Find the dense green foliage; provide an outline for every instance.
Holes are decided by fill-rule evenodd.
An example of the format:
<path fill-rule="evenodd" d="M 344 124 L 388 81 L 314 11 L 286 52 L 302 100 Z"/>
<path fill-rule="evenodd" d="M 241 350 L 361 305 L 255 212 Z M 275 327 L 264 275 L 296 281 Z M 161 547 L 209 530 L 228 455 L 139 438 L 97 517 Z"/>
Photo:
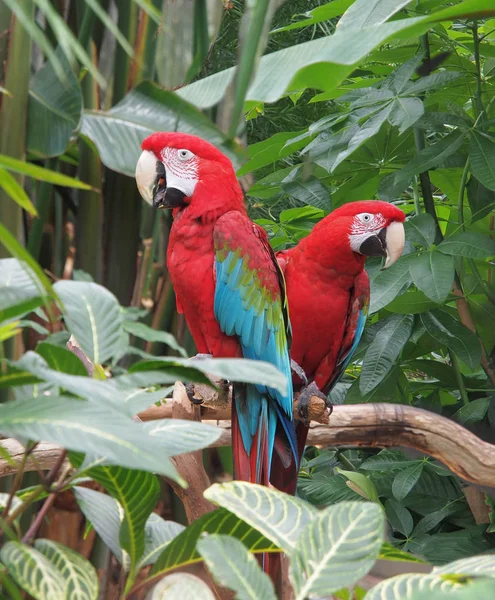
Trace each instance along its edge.
<path fill-rule="evenodd" d="M 265 0 L 220 3 L 143 0 L 101 1 L 70 2 L 64 14 L 56 1 L 6 0 L 0 7 L 0 64 L 0 360 L 0 434 L 20 441 L 27 450 L 0 493 L 1 518 L 0 583 L 2 594 L 17 600 L 25 590 L 33 598 L 98 598 L 100 584 L 93 564 L 66 546 L 37 537 L 42 520 L 58 494 L 71 487 L 83 515 L 122 566 L 117 592 L 122 598 L 161 579 L 151 594 L 155 600 L 188 591 L 200 599 L 213 597 L 202 581 L 168 571 L 204 560 L 215 580 L 243 598 L 275 598 L 275 591 L 251 553 L 284 551 L 290 558 L 290 577 L 297 600 L 328 595 L 349 599 L 347 589 L 371 569 L 376 559 L 429 562 L 436 566 L 430 575 L 408 573 L 376 585 L 365 598 L 472 598 L 493 596 L 495 525 L 493 497 L 476 491 L 487 507 L 480 524 L 466 500 L 463 483 L 433 459 L 393 450 L 308 449 L 301 469 L 298 498 L 239 482 L 212 485 L 204 495 L 220 508 L 185 527 L 152 512 L 163 491 L 157 474 L 184 486 L 171 456 L 204 448 L 218 440 L 218 428 L 175 419 L 138 424 L 132 416 L 167 397 L 175 381 L 208 382 L 205 373 L 284 388 L 284 377 L 269 365 L 221 360 L 186 362 L 195 349 L 176 304 L 164 262 L 170 218 L 142 205 L 132 178 L 143 138 L 157 130 L 183 130 L 211 140 L 233 159 L 246 191 L 250 215 L 267 229 L 274 249 L 291 247 L 326 213 L 348 201 L 378 198 L 396 203 L 407 213 L 405 254 L 391 269 L 381 272 L 379 259 L 366 263 L 372 286 L 370 318 L 354 361 L 330 396 L 334 403 L 395 402 L 431 410 L 453 419 L 493 443 L 495 427 L 495 284 L 493 280 L 495 184 L 495 11 L 486 0 L 334 0 L 327 2 L 288 0 L 277 9 Z M 41 440 L 62 447 L 54 469 L 26 478 L 27 459 Z M 228 476 L 231 466 L 223 450 L 214 457 Z M 40 510 L 30 525 L 26 517 L 35 505 Z M 2 462 L 14 464 L 2 444 Z M 100 486 L 99 491 L 85 487 L 89 479 Z"/>

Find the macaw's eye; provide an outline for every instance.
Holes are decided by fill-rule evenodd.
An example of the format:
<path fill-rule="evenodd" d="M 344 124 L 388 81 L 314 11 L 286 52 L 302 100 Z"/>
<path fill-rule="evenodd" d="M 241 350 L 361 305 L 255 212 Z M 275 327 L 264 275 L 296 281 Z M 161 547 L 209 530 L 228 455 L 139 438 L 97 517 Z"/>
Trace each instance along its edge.
<path fill-rule="evenodd" d="M 190 159 L 194 156 L 193 153 L 186 149 L 182 149 L 178 150 L 178 156 L 179 160 L 184 161 L 186 161 Z"/>
<path fill-rule="evenodd" d="M 357 216 L 359 217 L 359 218 L 362 223 L 368 223 L 372 221 L 373 215 L 368 213 L 363 213 Z"/>

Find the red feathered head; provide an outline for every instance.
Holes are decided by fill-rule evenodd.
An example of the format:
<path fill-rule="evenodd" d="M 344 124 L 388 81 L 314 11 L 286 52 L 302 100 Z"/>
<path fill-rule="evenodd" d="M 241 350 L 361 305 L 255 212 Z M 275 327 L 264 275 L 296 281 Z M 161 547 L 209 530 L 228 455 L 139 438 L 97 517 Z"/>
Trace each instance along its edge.
<path fill-rule="evenodd" d="M 210 143 L 196 136 L 184 133 L 160 132 L 147 137 L 142 144 L 143 151 L 136 167 L 136 180 L 139 191 L 144 200 L 156 208 L 178 208 L 193 204 L 203 204 L 211 209 L 213 205 L 229 205 L 243 202 L 242 192 L 236 178 L 235 172 L 230 159 Z"/>
<path fill-rule="evenodd" d="M 404 227 L 405 213 L 394 205 L 386 202 L 369 200 L 347 203 L 332 212 L 315 226 L 310 236 L 325 238 L 326 243 L 330 245 L 336 254 L 339 250 L 339 245 L 342 251 L 347 252 L 351 251 L 364 256 L 382 256 L 386 257 L 384 268 L 391 266 L 401 256 L 405 241 Z"/>

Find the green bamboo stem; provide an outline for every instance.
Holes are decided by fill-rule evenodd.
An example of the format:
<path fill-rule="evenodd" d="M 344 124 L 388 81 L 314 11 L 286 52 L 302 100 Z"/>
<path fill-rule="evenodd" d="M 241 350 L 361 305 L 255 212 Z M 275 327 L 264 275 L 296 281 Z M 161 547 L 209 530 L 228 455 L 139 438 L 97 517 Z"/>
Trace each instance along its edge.
<path fill-rule="evenodd" d="M 53 185 L 42 181 L 39 185 L 39 189 L 37 197 L 36 206 L 38 213 L 38 218 L 33 219 L 29 233 L 27 247 L 32 256 L 37 260 L 39 260 L 41 245 L 45 226 L 49 216 L 52 205 L 53 195 Z M 49 158 L 46 167 L 52 170 L 57 170 L 58 158 Z"/>
<path fill-rule="evenodd" d="M 0 153 L 19 159 L 25 159 L 25 146 L 27 122 L 26 118 L 30 71 L 31 41 L 28 33 L 18 22 L 16 18 L 12 16 L 8 45 L 8 56 L 4 68 L 4 78 L 2 84 L 13 96 L 3 95 L 2 99 L 0 117 Z M 17 204 L 10 201 L 7 193 L 0 189 L 0 221 L 18 240 L 23 241 L 23 229 L 22 210 Z M 32 0 L 18 0 L 23 9 L 34 17 L 34 6 Z M 0 259 L 10 256 L 4 247 L 0 245 Z M 22 184 L 23 180 L 22 176 L 13 174 L 17 181 Z"/>
<path fill-rule="evenodd" d="M 262 50 L 262 41 L 264 36 L 266 24 L 270 6 L 270 0 L 257 0 L 255 5 L 251 12 L 245 14 L 243 20 L 248 19 L 248 25 L 243 45 L 240 59 L 235 78 L 234 101 L 229 130 L 228 132 L 229 138 L 234 138 L 236 134 L 244 109 L 244 104 L 249 85 L 253 74 L 255 72 L 257 59 Z"/>

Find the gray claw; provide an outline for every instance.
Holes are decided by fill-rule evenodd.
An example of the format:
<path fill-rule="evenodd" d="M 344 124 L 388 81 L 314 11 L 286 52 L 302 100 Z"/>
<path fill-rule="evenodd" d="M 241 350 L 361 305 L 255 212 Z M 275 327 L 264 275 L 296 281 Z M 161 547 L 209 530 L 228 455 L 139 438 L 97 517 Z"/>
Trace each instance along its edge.
<path fill-rule="evenodd" d="M 302 381 L 304 386 L 307 387 L 308 385 L 308 380 L 306 375 L 304 371 L 300 365 L 295 361 L 291 358 L 291 369 L 301 380 Z"/>
<path fill-rule="evenodd" d="M 199 397 L 196 397 L 195 392 L 195 388 L 193 384 L 191 383 L 186 383 L 185 386 L 187 395 L 189 399 L 193 405 L 201 405 L 203 402 L 203 398 Z"/>

